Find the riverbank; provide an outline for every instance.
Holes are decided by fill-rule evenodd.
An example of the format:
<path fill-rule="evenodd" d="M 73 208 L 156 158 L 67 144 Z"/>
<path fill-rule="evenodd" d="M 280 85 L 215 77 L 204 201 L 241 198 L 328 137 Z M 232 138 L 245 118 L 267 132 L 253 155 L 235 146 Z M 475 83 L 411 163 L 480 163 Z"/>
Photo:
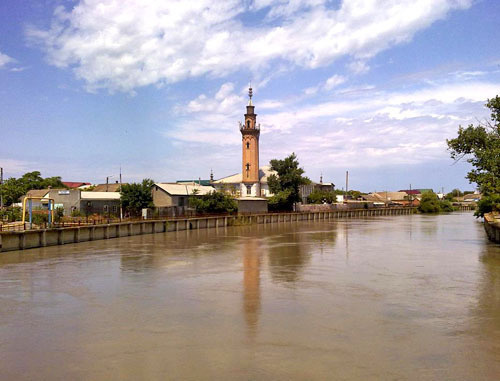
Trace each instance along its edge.
<path fill-rule="evenodd" d="M 500 243 L 500 221 L 491 213 L 489 213 L 484 215 L 484 227 L 488 237 L 491 241 L 496 243 Z"/>
<path fill-rule="evenodd" d="M 107 239 L 146 234 L 162 233 L 174 231 L 190 230 L 225 227 L 242 224 L 272 224 L 277 223 L 344 218 L 353 218 L 379 216 L 406 215 L 414 213 L 417 208 L 393 208 L 358 209 L 323 212 L 275 213 L 235 216 L 198 217 L 193 218 L 162 220 L 146 220 L 142 221 L 68 227 L 64 228 L 18 231 L 20 232 L 0 232 L 0 252 L 19 250 Z"/>

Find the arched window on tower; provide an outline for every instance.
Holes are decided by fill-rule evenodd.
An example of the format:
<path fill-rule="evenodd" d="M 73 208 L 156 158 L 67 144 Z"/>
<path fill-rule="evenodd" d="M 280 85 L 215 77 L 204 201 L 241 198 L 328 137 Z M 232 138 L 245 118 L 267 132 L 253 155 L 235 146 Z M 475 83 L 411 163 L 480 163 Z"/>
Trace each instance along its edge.
<path fill-rule="evenodd" d="M 250 129 L 250 120 L 248 120 L 247 123 L 247 128 Z"/>
<path fill-rule="evenodd" d="M 247 140 L 246 147 L 248 150 L 250 148 L 250 144 Z"/>

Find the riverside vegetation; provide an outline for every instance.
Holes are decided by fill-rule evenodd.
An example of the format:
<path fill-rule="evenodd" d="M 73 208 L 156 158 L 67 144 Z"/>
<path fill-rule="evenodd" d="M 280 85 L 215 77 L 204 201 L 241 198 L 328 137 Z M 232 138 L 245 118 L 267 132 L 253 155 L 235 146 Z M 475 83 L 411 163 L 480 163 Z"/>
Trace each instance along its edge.
<path fill-rule="evenodd" d="M 484 122 L 480 122 L 477 126 L 471 124 L 466 128 L 459 126 L 458 137 L 446 141 L 452 158 L 458 161 L 464 159 L 474 167 L 467 175 L 469 182 L 477 184 L 479 189 L 483 196 L 475 213 L 476 217 L 483 217 L 485 213 L 496 211 L 500 211 L 500 98 L 497 94 L 496 98 L 489 99 L 486 105 L 491 111 L 491 119 Z"/>

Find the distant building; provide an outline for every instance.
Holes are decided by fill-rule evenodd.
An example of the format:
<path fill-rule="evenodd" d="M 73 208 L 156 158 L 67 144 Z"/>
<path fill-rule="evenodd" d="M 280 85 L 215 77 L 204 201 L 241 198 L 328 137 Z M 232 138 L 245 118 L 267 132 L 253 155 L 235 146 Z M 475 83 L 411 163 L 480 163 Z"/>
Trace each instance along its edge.
<path fill-rule="evenodd" d="M 413 205 L 418 205 L 418 200 L 415 193 L 412 197 L 402 190 L 397 192 L 379 192 L 367 194 L 362 196 L 363 199 L 367 201 L 372 202 L 376 205 L 392 204 L 403 205 L 407 205 L 411 203 Z"/>
<path fill-rule="evenodd" d="M 72 182 L 64 181 L 61 183 L 67 187 L 67 188 L 72 189 L 76 189 L 78 188 L 83 189 L 91 185 L 91 183 L 85 182 Z"/>
<path fill-rule="evenodd" d="M 246 184 L 243 180 L 243 176 L 241 172 L 233 175 L 216 180 L 212 182 L 212 186 L 221 191 L 225 191 L 237 197 L 247 197 L 248 189 L 242 186 Z M 264 166 L 259 169 L 259 183 L 260 195 L 266 197 L 270 197 L 272 194 L 269 189 L 267 180 L 271 174 L 276 174 L 276 172 L 271 170 L 271 166 Z M 253 193 L 250 189 L 250 197 L 258 197 Z"/>
<path fill-rule="evenodd" d="M 320 176 L 320 183 L 312 182 L 309 184 L 301 185 L 299 188 L 299 193 L 303 204 L 306 204 L 308 196 L 314 191 L 334 192 L 335 188 L 335 184 L 328 182 L 323 182 L 323 176 Z M 338 195 L 337 198 L 338 200 Z"/>
<path fill-rule="evenodd" d="M 475 194 L 468 194 L 463 196 L 463 202 L 477 202 L 481 200 L 482 195 L 477 193 L 473 193 Z"/>
<path fill-rule="evenodd" d="M 404 192 L 408 194 L 409 195 L 419 195 L 423 193 L 429 192 L 433 192 L 433 189 L 427 188 L 419 188 L 421 189 L 416 188 L 418 189 L 399 190 L 399 192 Z"/>
<path fill-rule="evenodd" d="M 205 195 L 215 190 L 213 186 L 206 186 L 193 183 L 186 184 L 182 183 L 155 183 L 153 187 L 152 192 L 154 206 L 158 208 L 171 207 L 187 207 L 189 197 L 192 196 L 196 197 Z"/>
<path fill-rule="evenodd" d="M 192 185 L 196 184 L 206 186 L 210 186 L 212 180 L 203 180 L 199 179 L 197 180 L 177 180 L 176 183 L 179 184 L 192 184 Z"/>
<path fill-rule="evenodd" d="M 47 189 L 45 190 L 30 190 L 23 198 L 27 196 L 34 197 L 43 197 L 42 201 L 33 201 L 33 207 L 44 209 L 48 207 L 48 199 L 54 199 L 54 208 L 63 208 L 65 216 L 69 216 L 72 212 L 76 211 L 87 214 L 114 215 L 119 215 L 120 199 L 120 193 L 116 192 L 88 192 L 77 189 Z"/>
<path fill-rule="evenodd" d="M 92 190 L 94 192 L 119 192 L 122 185 L 125 185 L 125 183 L 120 184 L 117 180 L 115 183 L 103 184 L 99 184 L 95 186 Z"/>

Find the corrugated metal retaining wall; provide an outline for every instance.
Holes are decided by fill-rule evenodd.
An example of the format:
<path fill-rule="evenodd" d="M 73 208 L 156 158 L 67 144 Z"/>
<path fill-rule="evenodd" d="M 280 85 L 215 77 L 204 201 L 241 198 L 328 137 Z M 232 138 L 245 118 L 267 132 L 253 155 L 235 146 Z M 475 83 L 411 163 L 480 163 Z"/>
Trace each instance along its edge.
<path fill-rule="evenodd" d="M 67 244 L 137 235 L 196 229 L 216 228 L 242 224 L 270 224 L 288 222 L 325 220 L 343 218 L 352 218 L 378 216 L 384 216 L 412 214 L 416 208 L 399 208 L 362 209 L 323 212 L 277 213 L 231 216 L 200 217 L 170 220 L 148 220 L 97 225 L 77 226 L 73 227 L 12 232 L 0 232 L 0 251 L 24 250 L 25 249 Z"/>

